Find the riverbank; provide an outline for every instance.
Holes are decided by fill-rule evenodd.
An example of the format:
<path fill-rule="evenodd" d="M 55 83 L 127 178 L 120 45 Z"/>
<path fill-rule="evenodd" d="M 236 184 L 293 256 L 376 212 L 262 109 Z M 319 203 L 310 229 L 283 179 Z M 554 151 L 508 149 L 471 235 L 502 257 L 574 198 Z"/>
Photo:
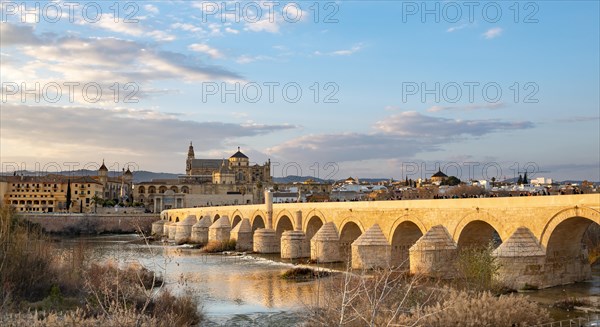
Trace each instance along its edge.
<path fill-rule="evenodd" d="M 148 234 L 151 230 L 151 223 L 161 218 L 159 214 L 127 214 L 123 213 L 113 214 L 107 214 L 45 213 L 19 213 L 16 218 L 39 226 L 44 233 L 55 235 L 88 235 L 111 234 L 125 234 L 142 232 Z"/>

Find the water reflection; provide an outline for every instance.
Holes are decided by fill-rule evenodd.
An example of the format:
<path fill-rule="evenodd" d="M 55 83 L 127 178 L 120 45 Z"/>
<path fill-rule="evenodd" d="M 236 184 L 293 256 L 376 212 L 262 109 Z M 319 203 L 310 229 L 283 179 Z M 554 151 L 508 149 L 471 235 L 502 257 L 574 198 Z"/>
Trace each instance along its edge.
<path fill-rule="evenodd" d="M 281 273 L 290 268 L 291 264 L 273 262 L 265 259 L 242 256 L 202 255 L 199 250 L 173 246 L 133 244 L 137 238 L 134 234 L 126 236 L 104 236 L 89 238 L 68 239 L 58 243 L 59 251 L 68 252 L 84 244 L 90 260 L 98 262 L 106 260 L 115 260 L 121 264 L 139 263 L 148 268 L 163 274 L 168 287 L 176 293 L 190 292 L 201 300 L 205 312 L 213 324 L 225 323 L 235 327 L 237 321 L 242 325 L 247 325 L 248 320 L 264 321 L 251 325 L 268 326 L 272 323 L 287 321 L 287 325 L 299 320 L 295 313 L 313 301 L 312 297 L 314 282 L 296 283 L 280 279 Z"/>
<path fill-rule="evenodd" d="M 176 293 L 190 292 L 202 300 L 203 309 L 210 321 L 202 325 L 211 326 L 293 326 L 303 320 L 297 314 L 302 309 L 317 302 L 319 282 L 307 282 L 299 283 L 282 280 L 280 274 L 291 267 L 291 263 L 277 262 L 278 258 L 271 256 L 258 257 L 210 255 L 201 254 L 197 249 L 157 244 L 153 245 L 135 244 L 139 239 L 134 235 L 120 235 L 65 239 L 56 244 L 60 255 L 71 256 L 82 248 L 86 249 L 87 260 L 98 262 L 106 260 L 114 260 L 122 264 L 133 263 L 140 263 L 149 269 L 162 273 L 165 277 L 168 287 Z M 596 265 L 592 271 L 594 278 L 590 281 L 526 293 L 532 299 L 545 305 L 549 306 L 556 301 L 571 297 L 600 296 L 600 266 Z M 551 314 L 556 320 L 583 315 L 579 312 L 567 312 L 555 310 Z M 334 267 L 329 264 L 328 268 L 344 269 L 344 263 Z"/>

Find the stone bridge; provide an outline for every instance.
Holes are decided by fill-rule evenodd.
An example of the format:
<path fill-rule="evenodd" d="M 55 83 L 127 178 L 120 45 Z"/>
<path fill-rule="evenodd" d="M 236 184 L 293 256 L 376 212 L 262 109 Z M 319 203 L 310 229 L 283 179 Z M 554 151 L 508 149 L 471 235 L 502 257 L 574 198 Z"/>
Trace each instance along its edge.
<path fill-rule="evenodd" d="M 244 231 L 250 234 L 248 249 L 264 253 L 280 253 L 283 258 L 310 257 L 319 262 L 352 261 L 352 268 L 369 268 L 390 266 L 410 268 L 411 272 L 451 278 L 456 272 L 455 263 L 461 249 L 490 244 L 495 246 L 494 254 L 500 264 L 498 278 L 514 288 L 533 287 L 544 288 L 588 279 L 592 275 L 586 247 L 582 243 L 584 233 L 592 223 L 600 224 L 600 194 L 487 198 L 346 202 L 272 204 L 271 195 L 266 193 L 267 204 L 176 209 L 163 211 L 159 223 L 173 226 L 187 224 L 189 233 L 192 225 L 197 226 L 202 223 L 211 228 L 230 228 L 225 236 L 212 236 L 224 238 L 242 237 Z"/>

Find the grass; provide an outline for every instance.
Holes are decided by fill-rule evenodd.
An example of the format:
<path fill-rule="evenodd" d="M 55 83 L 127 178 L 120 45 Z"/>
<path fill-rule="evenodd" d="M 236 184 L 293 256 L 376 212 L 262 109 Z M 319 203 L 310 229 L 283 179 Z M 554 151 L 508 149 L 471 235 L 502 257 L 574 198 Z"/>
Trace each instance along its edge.
<path fill-rule="evenodd" d="M 231 239 L 231 240 L 225 242 L 217 241 L 209 241 L 205 246 L 201 248 L 202 252 L 209 253 L 216 253 L 228 251 L 235 251 L 236 247 L 236 240 Z"/>
<path fill-rule="evenodd" d="M 326 271 L 318 271 L 308 268 L 298 267 L 300 268 L 292 268 L 288 270 L 281 274 L 280 278 L 287 280 L 300 281 L 313 280 L 319 278 L 327 277 L 331 275 L 331 273 Z"/>

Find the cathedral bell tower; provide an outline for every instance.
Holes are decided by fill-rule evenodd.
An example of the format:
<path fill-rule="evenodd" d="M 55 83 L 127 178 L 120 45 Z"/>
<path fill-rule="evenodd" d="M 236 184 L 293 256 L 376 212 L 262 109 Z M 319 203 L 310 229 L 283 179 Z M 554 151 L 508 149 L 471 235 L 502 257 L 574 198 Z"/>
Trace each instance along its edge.
<path fill-rule="evenodd" d="M 189 145 L 187 158 L 186 163 L 186 174 L 188 175 L 192 175 L 192 162 L 195 157 L 193 146 L 191 140 Z"/>

